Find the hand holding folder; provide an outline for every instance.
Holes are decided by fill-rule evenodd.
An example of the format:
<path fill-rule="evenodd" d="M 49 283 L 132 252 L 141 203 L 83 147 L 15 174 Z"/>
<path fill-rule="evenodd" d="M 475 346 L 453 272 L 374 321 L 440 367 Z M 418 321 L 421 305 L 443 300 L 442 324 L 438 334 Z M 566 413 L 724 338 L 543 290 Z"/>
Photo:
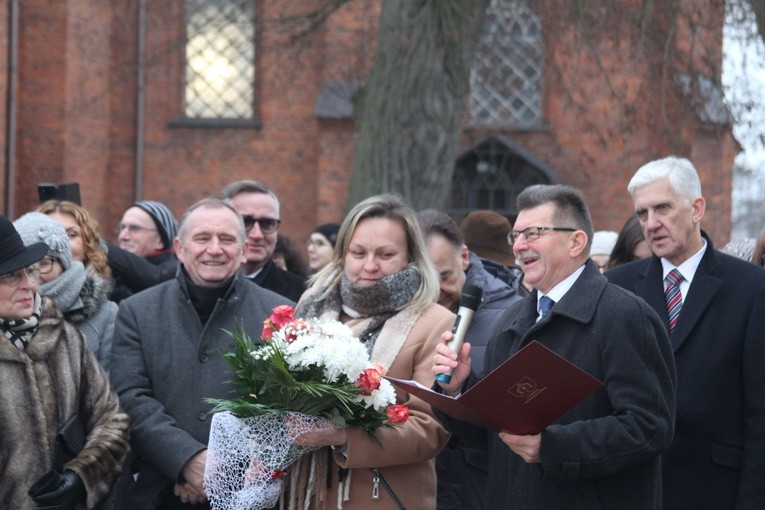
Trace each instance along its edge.
<path fill-rule="evenodd" d="M 514 434 L 523 435 L 537 434 L 593 392 L 602 387 L 603 383 L 536 341 L 532 341 L 457 398 L 438 393 L 414 381 L 385 377 L 393 384 L 418 397 L 452 418 L 496 430 L 506 430 Z"/>

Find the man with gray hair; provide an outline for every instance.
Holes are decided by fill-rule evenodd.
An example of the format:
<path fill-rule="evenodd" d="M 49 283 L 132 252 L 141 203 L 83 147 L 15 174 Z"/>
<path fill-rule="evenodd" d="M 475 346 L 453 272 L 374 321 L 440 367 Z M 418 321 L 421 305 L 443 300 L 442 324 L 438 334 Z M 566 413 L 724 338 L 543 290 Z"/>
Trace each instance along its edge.
<path fill-rule="evenodd" d="M 438 303 L 457 314 L 464 288 L 471 285 L 482 289 L 482 300 L 474 315 L 467 332 L 472 347 L 471 351 L 472 365 L 477 377 L 483 377 L 484 353 L 495 324 L 510 305 L 522 299 L 517 290 L 485 269 L 481 258 L 469 251 L 459 227 L 455 221 L 444 212 L 432 209 L 417 212 L 417 217 L 426 242 L 428 256 L 439 274 L 440 288 Z M 436 456 L 437 486 L 437 506 L 439 510 L 461 509 L 482 510 L 485 506 L 485 487 L 488 458 L 485 445 L 466 443 L 453 435 L 447 446 Z"/>
<path fill-rule="evenodd" d="M 603 387 L 569 410 L 539 434 L 518 435 L 505 431 L 495 432 L 439 415 L 449 430 L 461 437 L 488 444 L 489 466 L 486 490 L 488 509 L 566 510 L 644 510 L 661 508 L 660 454 L 671 444 L 674 421 L 675 370 L 667 334 L 657 314 L 646 303 L 625 290 L 608 283 L 589 256 L 593 227 L 587 206 L 579 190 L 564 185 L 535 185 L 522 190 L 517 199 L 518 214 L 510 237 L 515 255 L 534 290 L 524 299 L 512 305 L 497 323 L 486 351 L 486 369 L 494 369 L 534 339 L 603 382 Z M 438 383 L 447 392 L 462 391 L 470 373 L 470 337 L 457 354 L 446 345 L 453 335 L 446 331 L 436 348 L 432 371 L 434 376 L 454 369 L 450 384 Z M 476 382 L 471 377 L 468 387 Z"/>
<path fill-rule="evenodd" d="M 305 279 L 295 274 L 280 268 L 273 262 L 272 258 L 276 245 L 280 222 L 280 203 L 275 193 L 262 182 L 251 180 L 241 180 L 229 184 L 222 190 L 222 198 L 229 201 L 237 212 L 243 217 L 246 234 L 244 276 L 261 286 L 297 302 L 305 289 Z"/>
<path fill-rule="evenodd" d="M 669 157 L 647 163 L 636 172 L 628 185 L 637 217 L 654 256 L 617 267 L 605 274 L 608 279 L 642 297 L 660 316 L 669 332 L 678 374 L 677 423 L 673 445 L 663 456 L 664 510 L 727 509 L 764 509 L 765 502 L 765 271 L 752 264 L 715 250 L 711 240 L 700 228 L 706 208 L 698 174 L 691 162 L 685 158 Z"/>
<path fill-rule="evenodd" d="M 260 338 L 264 321 L 275 306 L 290 303 L 286 298 L 259 287 L 244 279 L 239 272 L 245 243 L 245 229 L 241 218 L 229 204 L 219 199 L 205 199 L 188 208 L 183 218 L 173 247 L 181 265 L 175 278 L 126 299 L 120 305 L 114 334 L 111 377 L 122 404 L 131 419 L 131 446 L 139 461 L 135 478 L 131 469 L 126 469 L 119 488 L 123 491 L 117 498 L 124 508 L 161 508 L 165 510 L 185 509 L 190 504 L 201 510 L 210 506 L 202 483 L 210 429 L 212 405 L 206 402 L 207 398 L 227 398 L 231 396 L 233 373 L 220 352 L 230 349 L 233 343 L 228 333 L 241 327 L 252 340 Z"/>

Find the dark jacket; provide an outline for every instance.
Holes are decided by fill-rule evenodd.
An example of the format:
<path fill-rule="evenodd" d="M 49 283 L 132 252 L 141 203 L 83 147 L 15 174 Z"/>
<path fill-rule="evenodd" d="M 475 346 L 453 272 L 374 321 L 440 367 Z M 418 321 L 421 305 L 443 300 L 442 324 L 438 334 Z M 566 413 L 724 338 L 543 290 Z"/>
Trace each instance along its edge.
<path fill-rule="evenodd" d="M 436 457 L 438 488 L 438 510 L 481 510 L 484 506 L 484 496 L 487 466 L 487 454 L 485 445 L 470 444 L 454 436 L 448 445 Z M 475 313 L 465 338 L 471 345 L 471 354 L 472 366 L 478 368 L 478 372 L 483 374 L 483 364 L 486 347 L 493 331 L 501 317 L 512 304 L 522 299 L 514 288 L 485 270 L 483 260 L 470 252 L 470 264 L 466 273 L 466 285 L 475 285 L 483 290 L 482 301 Z"/>
<path fill-rule="evenodd" d="M 266 289 L 272 291 L 297 303 L 305 290 L 305 279 L 295 274 L 279 268 L 270 258 L 261 270 L 251 281 Z"/>
<path fill-rule="evenodd" d="M 227 331 L 235 331 L 240 324 L 254 342 L 259 339 L 264 321 L 275 306 L 290 303 L 287 299 L 259 287 L 237 275 L 225 297 L 219 300 L 204 326 L 200 320 L 189 296 L 183 272 L 179 271 L 175 279 L 155 286 L 120 303 L 112 351 L 111 376 L 124 408 L 131 418 L 131 445 L 140 459 L 140 471 L 127 499 L 122 500 L 125 508 L 155 509 L 162 495 L 179 479 L 183 466 L 194 455 L 206 447 L 210 430 L 210 406 L 205 398 L 231 398 L 233 374 L 220 353 L 233 350 L 233 342 Z"/>
<path fill-rule="evenodd" d="M 685 509 L 765 509 L 765 273 L 763 269 L 715 250 L 707 237 L 707 248 L 693 278 L 671 338 L 678 372 L 677 426 L 673 445 L 663 456 L 664 508 L 668 510 Z M 608 279 L 642 297 L 660 316 L 667 326 L 668 320 L 663 288 L 661 259 L 652 257 L 615 268 L 605 274 Z"/>
<path fill-rule="evenodd" d="M 488 441 L 489 467 L 487 490 L 487 508 L 536 510 L 563 509 L 627 509 L 644 510 L 661 508 L 661 480 L 660 455 L 671 443 L 674 424 L 675 392 L 675 373 L 669 339 L 658 315 L 639 298 L 607 282 L 592 262 L 588 261 L 582 275 L 545 318 L 537 323 L 536 292 L 509 308 L 491 340 L 486 354 L 487 368 L 494 368 L 532 340 L 536 340 L 603 382 L 605 386 L 571 409 L 541 433 L 540 464 L 528 464 L 500 440 L 496 432 L 465 424 L 441 415 L 450 430 L 474 441 Z"/>
<path fill-rule="evenodd" d="M 111 297 L 113 301 L 118 302 L 125 298 L 162 282 L 170 280 L 175 276 L 179 263 L 174 254 L 170 251 L 147 257 L 142 257 L 127 251 L 112 243 L 106 243 L 108 250 L 108 262 L 115 280 L 115 287 Z"/>

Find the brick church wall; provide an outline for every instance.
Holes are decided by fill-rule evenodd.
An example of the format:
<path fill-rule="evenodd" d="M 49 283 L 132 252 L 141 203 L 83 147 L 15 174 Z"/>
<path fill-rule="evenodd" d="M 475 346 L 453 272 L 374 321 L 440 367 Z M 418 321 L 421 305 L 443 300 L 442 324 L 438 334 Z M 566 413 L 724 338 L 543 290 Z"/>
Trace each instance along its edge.
<path fill-rule="evenodd" d="M 342 218 L 354 156 L 355 134 L 353 118 L 316 118 L 315 106 L 322 83 L 336 81 L 364 81 L 372 61 L 380 0 L 355 0 L 333 15 L 324 27 L 292 46 L 286 31 L 260 25 L 256 37 L 256 114 L 260 128 L 215 128 L 172 124 L 183 115 L 185 1 L 147 2 L 146 20 L 144 110 L 138 112 L 138 1 L 113 0 L 109 2 L 24 0 L 20 14 L 20 72 L 15 215 L 35 207 L 37 182 L 81 182 L 83 204 L 91 210 L 108 233 L 136 196 L 165 201 L 179 217 L 187 206 L 206 195 L 217 194 L 227 182 L 253 177 L 271 185 L 282 199 L 283 232 L 300 246 L 315 225 Z M 561 182 L 582 188 L 590 201 L 596 228 L 618 230 L 632 209 L 625 187 L 632 173 L 646 161 L 675 153 L 690 157 L 699 169 L 709 206 L 703 225 L 721 247 L 729 236 L 731 167 L 736 148 L 727 128 L 701 123 L 691 108 L 680 106 L 681 97 L 657 93 L 657 84 L 662 83 L 660 55 L 646 62 L 623 34 L 624 26 L 585 42 L 575 26 L 543 16 L 546 58 L 543 127 L 536 130 L 466 130 L 461 143 L 465 148 L 489 135 L 500 135 L 529 150 L 556 171 Z M 277 0 L 257 1 L 257 19 L 271 18 L 285 4 Z M 700 35 L 719 45 L 715 30 Z M 588 43 L 598 47 L 599 60 L 585 49 Z M 717 7 L 704 15 L 721 18 L 722 11 Z M 140 125 L 144 137 L 135 139 Z"/>

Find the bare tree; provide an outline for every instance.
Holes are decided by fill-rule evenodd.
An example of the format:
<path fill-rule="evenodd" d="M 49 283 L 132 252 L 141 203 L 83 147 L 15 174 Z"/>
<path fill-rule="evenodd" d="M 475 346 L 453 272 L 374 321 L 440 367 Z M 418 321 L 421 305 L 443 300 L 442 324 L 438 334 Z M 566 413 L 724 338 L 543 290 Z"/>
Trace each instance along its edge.
<path fill-rule="evenodd" d="M 361 100 L 361 111 L 354 169 L 347 204 L 353 204 L 368 196 L 382 192 L 397 192 L 419 207 L 443 207 L 448 194 L 461 130 L 460 120 L 469 89 L 470 64 L 477 32 L 489 0 L 384 0 L 379 25 L 378 46 L 369 78 Z"/>
<path fill-rule="evenodd" d="M 757 29 L 759 35 L 761 39 L 765 42 L 765 0 L 747 0 L 750 5 L 751 9 L 754 14 L 756 19 Z"/>

